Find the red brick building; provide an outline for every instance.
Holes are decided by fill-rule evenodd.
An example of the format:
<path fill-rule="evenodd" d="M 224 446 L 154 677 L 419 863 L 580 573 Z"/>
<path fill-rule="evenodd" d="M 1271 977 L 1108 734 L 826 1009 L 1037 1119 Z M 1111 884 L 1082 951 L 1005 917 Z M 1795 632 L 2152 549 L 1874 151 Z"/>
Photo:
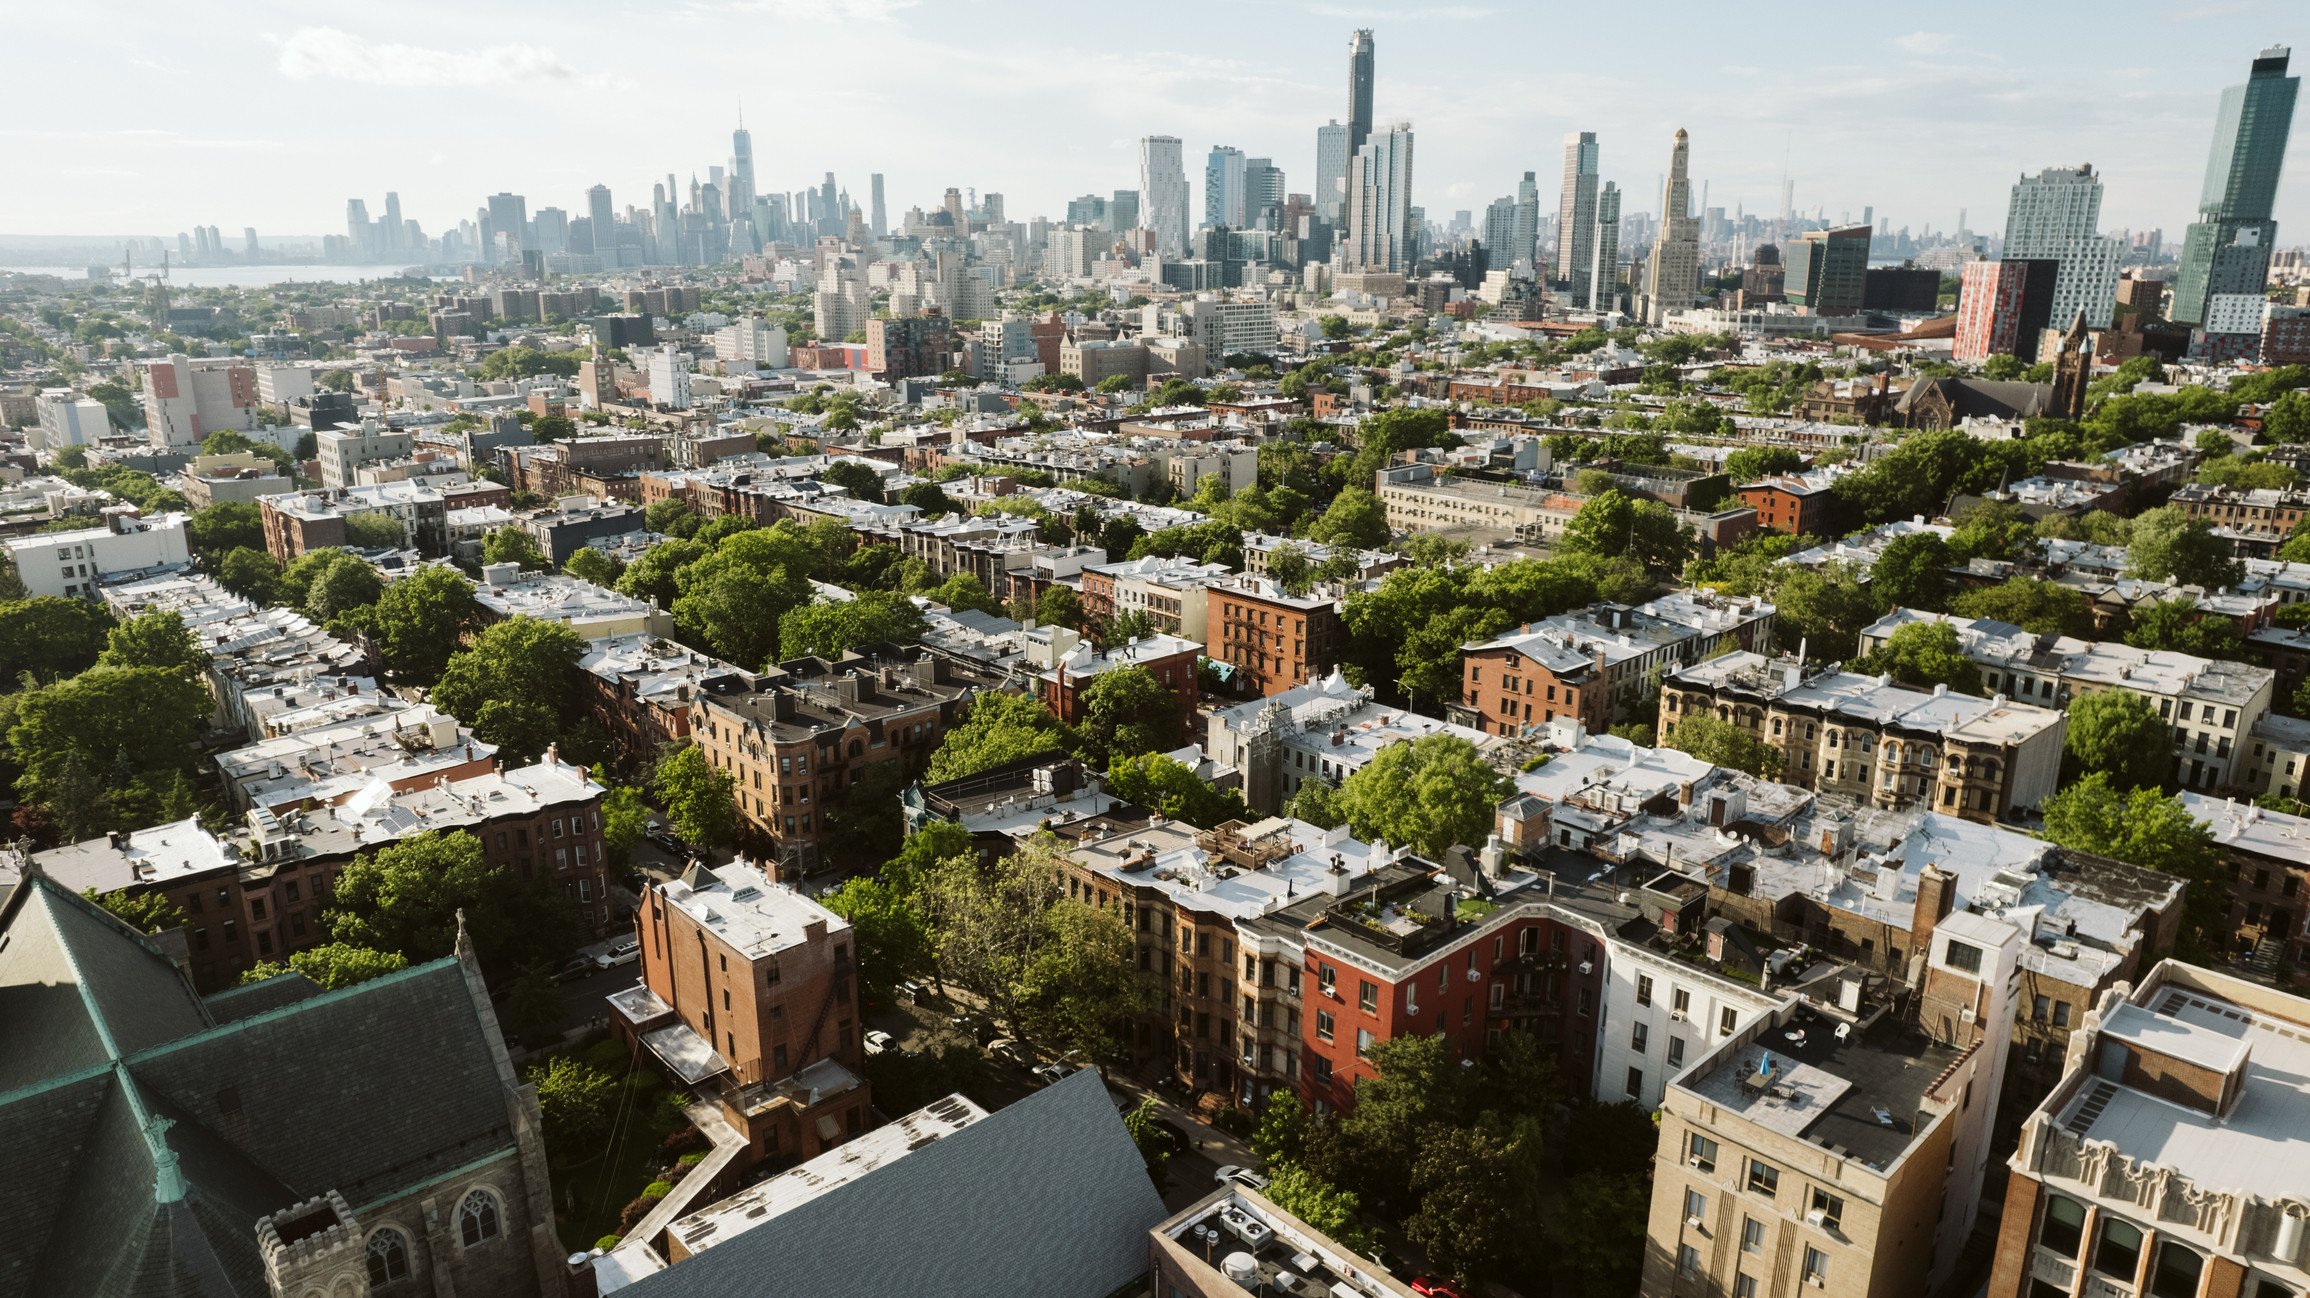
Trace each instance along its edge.
<path fill-rule="evenodd" d="M 1347 635 L 1338 598 L 1330 593 L 1293 595 L 1271 580 L 1259 576 L 1241 575 L 1208 587 L 1209 609 L 1206 626 L 1210 656 L 1233 667 L 1234 677 L 1262 696 L 1272 696 L 1321 678 L 1341 660 Z"/>
<path fill-rule="evenodd" d="M 1796 477 L 1776 477 L 1737 486 L 1737 495 L 1743 504 L 1756 511 L 1758 528 L 1792 535 L 1828 536 L 1827 524 L 1832 498 L 1828 485 Z"/>

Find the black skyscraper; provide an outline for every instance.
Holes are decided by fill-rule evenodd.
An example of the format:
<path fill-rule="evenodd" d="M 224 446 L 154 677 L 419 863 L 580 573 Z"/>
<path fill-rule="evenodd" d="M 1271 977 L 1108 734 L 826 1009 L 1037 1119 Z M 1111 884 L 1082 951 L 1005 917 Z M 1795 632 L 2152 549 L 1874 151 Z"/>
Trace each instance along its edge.
<path fill-rule="evenodd" d="M 1349 157 L 1364 145 L 1370 135 L 1373 121 L 1374 45 L 1372 30 L 1360 28 L 1352 35 L 1349 76 Z"/>

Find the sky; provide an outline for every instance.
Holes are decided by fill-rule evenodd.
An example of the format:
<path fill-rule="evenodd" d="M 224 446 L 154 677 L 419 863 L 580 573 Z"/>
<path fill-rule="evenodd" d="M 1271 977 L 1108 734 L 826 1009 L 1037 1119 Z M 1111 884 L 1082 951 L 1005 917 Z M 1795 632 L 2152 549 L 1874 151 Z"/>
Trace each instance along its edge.
<path fill-rule="evenodd" d="M 1998 231 L 2017 174 L 2090 162 L 2105 176 L 2104 229 L 2163 227 L 2174 244 L 2196 205 L 2218 95 L 2266 44 L 2300 42 L 2295 71 L 2310 65 L 2310 8 L 2297 0 L 2006 0 L 1998 4 L 1592 3 L 1522 0 L 1386 5 L 1366 0 L 1182 0 L 1173 4 L 1023 3 L 1012 0 L 562 0 L 558 3 L 286 0 L 111 0 L 102 4 L 14 4 L 3 20 L 13 82 L 0 126 L 0 235 L 172 235 L 197 223 L 278 236 L 343 232 L 346 198 L 399 192 L 404 213 L 436 235 L 502 189 L 578 213 L 586 186 L 607 182 L 617 206 L 648 203 L 651 182 L 725 163 L 740 111 L 753 135 L 760 191 L 803 189 L 831 170 L 863 206 L 869 172 L 884 172 L 891 214 L 936 205 L 947 185 L 1003 193 L 1010 219 L 1062 215 L 1069 196 L 1137 187 L 1137 139 L 1155 133 L 1182 138 L 1199 216 L 1202 156 L 1215 144 L 1275 158 L 1295 193 L 1311 189 L 1316 127 L 1345 115 L 1347 38 L 1357 26 L 1376 31 L 1376 119 L 1414 125 L 1415 200 L 1437 221 L 1511 193 L 1527 169 L 1553 211 L 1566 132 L 1592 129 L 1627 212 L 1656 212 L 1673 131 L 1690 131 L 1694 202 L 1772 214 L 1785 166 L 1800 210 L 1836 220 L 1871 206 L 1898 227 Z M 2281 244 L 2310 242 L 2310 123 L 2301 123 L 2278 200 Z"/>

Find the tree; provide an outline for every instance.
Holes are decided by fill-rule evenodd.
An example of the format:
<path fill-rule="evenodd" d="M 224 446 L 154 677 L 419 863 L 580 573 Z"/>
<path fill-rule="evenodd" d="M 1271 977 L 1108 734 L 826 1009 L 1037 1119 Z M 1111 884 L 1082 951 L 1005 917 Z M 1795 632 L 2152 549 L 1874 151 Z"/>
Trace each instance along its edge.
<path fill-rule="evenodd" d="M 943 783 L 1027 757 L 1062 752 L 1071 745 L 1067 730 L 1041 702 L 1030 695 L 1007 693 L 981 693 L 972 702 L 960 725 L 948 730 L 933 755 L 925 779 L 931 783 Z"/>
<path fill-rule="evenodd" d="M 1082 722 L 1077 734 L 1086 760 L 1095 767 L 1104 767 L 1114 759 L 1177 748 L 1181 740 L 1181 711 L 1177 694 L 1161 684 L 1145 666 L 1133 665 L 1102 672 L 1081 692 Z"/>
<path fill-rule="evenodd" d="M 1541 1179 L 1536 1165 L 1540 1147 L 1539 1122 L 1530 1119 L 1512 1125 L 1488 1119 L 1472 1127 L 1432 1125 L 1423 1133 L 1412 1169 L 1412 1182 L 1420 1207 L 1402 1223 L 1406 1237 L 1424 1250 L 1433 1266 L 1471 1289 L 1479 1276 L 1499 1272 L 1522 1250 L 1527 1223 L 1539 1218 L 1536 1188 Z"/>
<path fill-rule="evenodd" d="M 1343 488 L 1308 531 L 1308 539 L 1324 544 L 1368 550 L 1385 544 L 1391 534 L 1384 509 L 1370 490 L 1360 485 Z"/>
<path fill-rule="evenodd" d="M 1645 1226 L 1651 1197 L 1650 1180 L 1644 1175 L 1588 1173 L 1570 1179 L 1565 1194 L 1547 1225 L 1545 1241 L 1552 1255 L 1552 1267 L 1579 1298 L 1621 1298 L 1638 1291 L 1647 1239 Z"/>
<path fill-rule="evenodd" d="M 2181 799 L 2150 786 L 2121 792 L 2107 772 L 2095 771 L 2063 787 L 2043 804 L 2044 836 L 2063 847 L 2124 861 L 2186 880 L 2184 958 L 2196 958 L 2207 949 L 2229 902 L 2229 871 L 2222 866 L 2220 849 L 2207 827 L 2192 816 Z"/>
<path fill-rule="evenodd" d="M 669 539 L 653 545 L 627 566 L 619 578 L 616 589 L 621 593 L 636 598 L 648 600 L 660 608 L 670 610 L 678 596 L 680 574 L 711 552 L 706 544 L 688 539 Z"/>
<path fill-rule="evenodd" d="M 555 442 L 576 437 L 576 427 L 573 421 L 565 415 L 549 414 L 534 420 L 530 427 L 531 436 L 539 443 Z"/>
<path fill-rule="evenodd" d="M 2126 572 L 2131 576 L 2220 590 L 2234 585 L 2242 578 L 2242 566 L 2232 555 L 2230 543 L 2215 533 L 2212 522 L 2190 518 L 2177 506 L 2164 506 L 2144 512 L 2133 520 Z"/>
<path fill-rule="evenodd" d="M 607 589 L 614 589 L 624 571 L 624 564 L 617 559 L 607 556 L 589 545 L 574 551 L 562 567 L 566 574 Z"/>
<path fill-rule="evenodd" d="M 1305 593 L 1313 585 L 1313 567 L 1305 551 L 1295 545 L 1283 544 L 1275 547 L 1269 555 L 1266 574 L 1288 593 L 1296 595 Z"/>
<path fill-rule="evenodd" d="M 375 642 L 388 670 L 398 679 L 423 684 L 439 679 L 477 612 L 471 585 L 463 577 L 445 567 L 429 566 L 405 576 L 386 589 L 364 617 L 363 626 Z"/>
<path fill-rule="evenodd" d="M 1725 472 L 1736 485 L 1799 471 L 1804 467 L 1804 457 L 1794 450 L 1769 447 L 1743 447 L 1730 453 L 1724 463 Z"/>
<path fill-rule="evenodd" d="M 1281 814 L 1326 829 L 1332 828 L 1344 822 L 1345 816 L 1339 803 L 1338 789 L 1321 776 L 1307 776 L 1302 779 L 1293 795 L 1281 809 Z"/>
<path fill-rule="evenodd" d="M 346 547 L 357 549 L 386 549 L 401 548 L 408 544 L 407 531 L 402 522 L 389 512 L 366 512 L 347 515 L 344 519 Z"/>
<path fill-rule="evenodd" d="M 669 497 L 651 503 L 644 510 L 644 521 L 648 530 L 681 539 L 689 539 L 703 521 L 686 500 L 679 497 Z"/>
<path fill-rule="evenodd" d="M 181 614 L 170 610 L 152 610 L 110 629 L 106 647 L 98 662 L 108 667 L 145 667 L 179 672 L 189 677 L 197 677 L 209 661 L 197 638 L 184 624 Z"/>
<path fill-rule="evenodd" d="M 247 985 L 290 972 L 300 974 L 326 990 L 337 990 L 408 968 L 409 960 L 397 952 L 386 952 L 340 942 L 331 942 L 289 953 L 286 965 L 274 962 L 261 962 L 241 976 L 240 985 Z"/>
<path fill-rule="evenodd" d="M 1983 587 L 1961 593 L 1951 602 L 1951 612 L 1958 617 L 1984 619 L 2011 624 L 2038 635 L 2064 635 L 2090 639 L 2095 631 L 2091 602 L 2083 593 L 2070 587 L 2022 575 L 1995 586 Z"/>
<path fill-rule="evenodd" d="M 156 934 L 184 926 L 189 921 L 186 911 L 164 893 L 144 891 L 118 890 L 100 893 L 94 888 L 84 889 L 82 895 L 133 928 L 147 934 Z"/>
<path fill-rule="evenodd" d="M 398 954 L 415 963 L 451 954 L 461 912 L 478 956 L 501 977 L 528 964 L 559 962 L 575 944 L 582 930 L 572 901 L 546 883 L 531 884 L 485 860 L 479 839 L 467 831 L 433 831 L 418 834 L 356 857 L 339 875 L 325 919 L 330 935 L 338 942 Z"/>
<path fill-rule="evenodd" d="M 1269 1185 L 1261 1192 L 1271 1202 L 1329 1238 L 1357 1252 L 1366 1252 L 1374 1242 L 1372 1232 L 1360 1220 L 1361 1202 L 1358 1195 L 1329 1183 L 1295 1162 L 1278 1166 L 1270 1164 Z M 1271 1109 L 1276 1099 L 1291 1100 L 1288 1092 L 1279 1090 L 1271 1100 Z"/>
<path fill-rule="evenodd" d="M 1961 693 L 1978 694 L 1982 691 L 1979 669 L 1964 656 L 1961 641 L 1954 628 L 1943 620 L 1908 622 L 1896 628 L 1877 649 L 1853 661 L 1850 669 L 1863 675 L 1884 674 L 1906 684 L 1927 690 L 1939 684 Z"/>
<path fill-rule="evenodd" d="M 653 789 L 676 833 L 689 844 L 705 847 L 722 846 L 733 839 L 737 823 L 734 777 L 713 767 L 702 749 L 691 743 L 660 761 L 652 779 Z"/>
<path fill-rule="evenodd" d="M 1113 796 L 1202 828 L 1210 828 L 1229 820 L 1245 819 L 1249 816 L 1241 795 L 1233 790 L 1221 790 L 1203 780 L 1187 767 L 1161 753 L 1147 752 L 1135 757 L 1116 756 L 1109 765 L 1106 789 Z"/>
<path fill-rule="evenodd" d="M 848 458 L 836 460 L 819 474 L 820 480 L 827 484 L 843 488 L 852 498 L 871 503 L 883 503 L 883 475 L 862 460 Z"/>
<path fill-rule="evenodd" d="M 114 626 L 112 615 L 99 603 L 50 595 L 0 602 L 0 689 L 14 688 L 27 673 L 38 683 L 72 676 L 96 664 L 108 645 Z"/>
<path fill-rule="evenodd" d="M 1784 760 L 1780 751 L 1746 730 L 1727 721 L 1697 713 L 1688 715 L 1672 724 L 1663 738 L 1666 745 L 1712 764 L 1770 779 L 1778 779 L 1784 770 Z"/>
<path fill-rule="evenodd" d="M 317 621 L 325 623 L 358 608 L 377 603 L 385 587 L 374 568 L 358 556 L 343 548 L 325 547 L 302 554 L 283 569 L 278 586 L 281 599 Z"/>
<path fill-rule="evenodd" d="M 1809 657 L 1816 660 L 1848 660 L 1856 650 L 1860 631 L 1876 620 L 1881 608 L 1853 565 L 1834 561 L 1817 569 L 1788 564 L 1777 571 L 1768 592 L 1776 607 L 1777 638 L 1785 642 L 1792 639 L 1805 646 Z"/>
<path fill-rule="evenodd" d="M 257 506 L 251 502 L 233 501 L 212 504 L 189 515 L 186 522 L 187 542 L 191 549 L 205 560 L 213 560 L 236 548 L 261 549 L 264 545 L 262 522 Z"/>
<path fill-rule="evenodd" d="M 651 812 L 641 788 L 611 785 L 605 770 L 597 766 L 594 772 L 594 779 L 608 787 L 600 804 L 604 850 L 611 867 L 623 870 L 629 866 L 633 848 L 643 840 L 649 829 Z"/>
<path fill-rule="evenodd" d="M 787 660 L 815 655 L 830 658 L 875 644 L 910 645 L 919 642 L 926 626 L 922 613 L 909 597 L 868 590 L 847 601 L 815 601 L 787 612 L 779 623 L 780 657 Z"/>
<path fill-rule="evenodd" d="M 1677 522 L 1673 512 L 1659 502 L 1631 497 L 1615 488 L 1590 497 L 1565 527 L 1558 547 L 1568 553 L 1604 556 L 1625 554 L 1643 564 L 1648 570 L 1666 572 L 1681 570 L 1693 547 L 1692 533 Z"/>
<path fill-rule="evenodd" d="M 518 615 L 487 627 L 469 646 L 451 655 L 431 696 L 432 702 L 471 725 L 477 737 L 499 746 L 501 760 L 512 766 L 534 762 L 556 735 L 570 708 L 576 667 L 585 650 L 585 641 L 569 626 Z"/>
<path fill-rule="evenodd" d="M 1033 607 L 1033 616 L 1039 624 L 1047 626 L 1062 626 L 1081 630 L 1086 619 L 1079 598 L 1073 589 L 1060 585 L 1053 585 L 1038 596 Z"/>
<path fill-rule="evenodd" d="M 1871 570 L 1872 589 L 1876 598 L 1890 607 L 1940 611 L 1944 605 L 1950 580 L 1946 571 L 1951 561 L 1948 545 L 1932 531 L 1899 535 L 1884 548 Z"/>
<path fill-rule="evenodd" d="M 213 569 L 220 585 L 232 593 L 259 604 L 268 605 L 280 602 L 278 586 L 282 567 L 265 551 L 250 547 L 239 547 L 226 552 Z"/>
<path fill-rule="evenodd" d="M 2157 786 L 2174 771 L 2171 730 L 2145 697 L 2123 689 L 2089 693 L 2074 700 L 2067 708 L 2068 720 L 2065 744 L 2068 753 L 2084 771 L 2107 773 L 2118 788 Z"/>
<path fill-rule="evenodd" d="M 727 660 L 758 669 L 774 660 L 780 618 L 788 611 L 810 600 L 807 557 L 795 546 L 771 540 L 766 531 L 748 531 L 727 538 L 714 552 L 680 569 L 674 580 L 678 594 L 672 606 L 675 623 L 689 642 Z M 647 554 L 626 574 L 629 582 L 650 558 Z"/>
<path fill-rule="evenodd" d="M 121 819 L 147 825 L 161 818 L 161 803 L 189 767 L 198 728 L 214 707 L 206 689 L 188 674 L 170 668 L 101 666 L 18 696 L 8 740 L 23 773 L 18 782 L 19 795 L 48 806 L 75 830 L 102 828 Z M 101 771 L 105 783 L 92 791 L 85 782 Z M 65 805 L 84 801 L 95 791 L 97 806 Z"/>
<path fill-rule="evenodd" d="M 956 572 L 935 589 L 927 593 L 931 600 L 955 610 L 974 610 L 990 614 L 1000 614 L 1001 607 L 977 576 L 968 572 Z"/>
<path fill-rule="evenodd" d="M 2185 596 L 2136 607 L 2123 641 L 2138 648 L 2176 652 L 2203 657 L 2236 659 L 2244 657 L 2242 642 L 2233 623 L 2221 616 L 2207 616 L 2192 598 Z"/>
<path fill-rule="evenodd" d="M 1410 846 L 1431 860 L 1440 860 L 1453 845 L 1481 845 L 1491 830 L 1497 804 L 1513 791 L 1513 782 L 1483 761 L 1473 743 L 1449 735 L 1431 735 L 1382 749 L 1344 781 L 1338 793 L 1338 809 L 1360 840 Z"/>
<path fill-rule="evenodd" d="M 492 530 L 484 536 L 481 559 L 487 565 L 511 562 L 517 564 L 522 571 L 541 571 L 550 568 L 551 564 L 535 539 L 527 531 L 508 524 Z"/>
<path fill-rule="evenodd" d="M 545 1143 L 559 1161 L 586 1158 L 599 1152 L 609 1136 L 618 1099 L 618 1082 L 612 1075 L 577 1058 L 562 1055 L 527 1070 L 527 1079 L 534 1087 L 543 1124 Z"/>
<path fill-rule="evenodd" d="M 857 946 L 861 982 L 879 998 L 887 1000 L 900 981 L 930 974 L 934 965 L 933 936 L 922 909 L 907 886 L 872 874 L 852 877 L 823 901 L 827 908 L 851 922 Z"/>

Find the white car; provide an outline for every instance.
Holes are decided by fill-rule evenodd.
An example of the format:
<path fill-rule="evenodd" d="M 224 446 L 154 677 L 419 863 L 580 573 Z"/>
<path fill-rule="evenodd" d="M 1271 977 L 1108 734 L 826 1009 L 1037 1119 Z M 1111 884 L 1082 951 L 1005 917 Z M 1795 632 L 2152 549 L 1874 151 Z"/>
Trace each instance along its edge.
<path fill-rule="evenodd" d="M 880 1030 L 869 1030 L 863 1037 L 866 1054 L 876 1055 L 895 1048 L 895 1039 L 888 1032 Z"/>
<path fill-rule="evenodd" d="M 1223 1187 L 1231 1184 L 1240 1185 L 1256 1191 L 1264 1191 L 1269 1186 L 1269 1178 L 1249 1168 L 1235 1165 L 1226 1165 L 1218 1168 L 1215 1174 L 1215 1184 Z"/>
<path fill-rule="evenodd" d="M 1031 1073 L 1045 1085 L 1052 1085 L 1062 1080 L 1072 1071 L 1063 1064 L 1052 1063 L 1036 1066 Z"/>
<path fill-rule="evenodd" d="M 639 954 L 638 939 L 628 938 L 618 942 L 594 957 L 593 963 L 597 969 L 605 970 L 637 962 Z"/>

